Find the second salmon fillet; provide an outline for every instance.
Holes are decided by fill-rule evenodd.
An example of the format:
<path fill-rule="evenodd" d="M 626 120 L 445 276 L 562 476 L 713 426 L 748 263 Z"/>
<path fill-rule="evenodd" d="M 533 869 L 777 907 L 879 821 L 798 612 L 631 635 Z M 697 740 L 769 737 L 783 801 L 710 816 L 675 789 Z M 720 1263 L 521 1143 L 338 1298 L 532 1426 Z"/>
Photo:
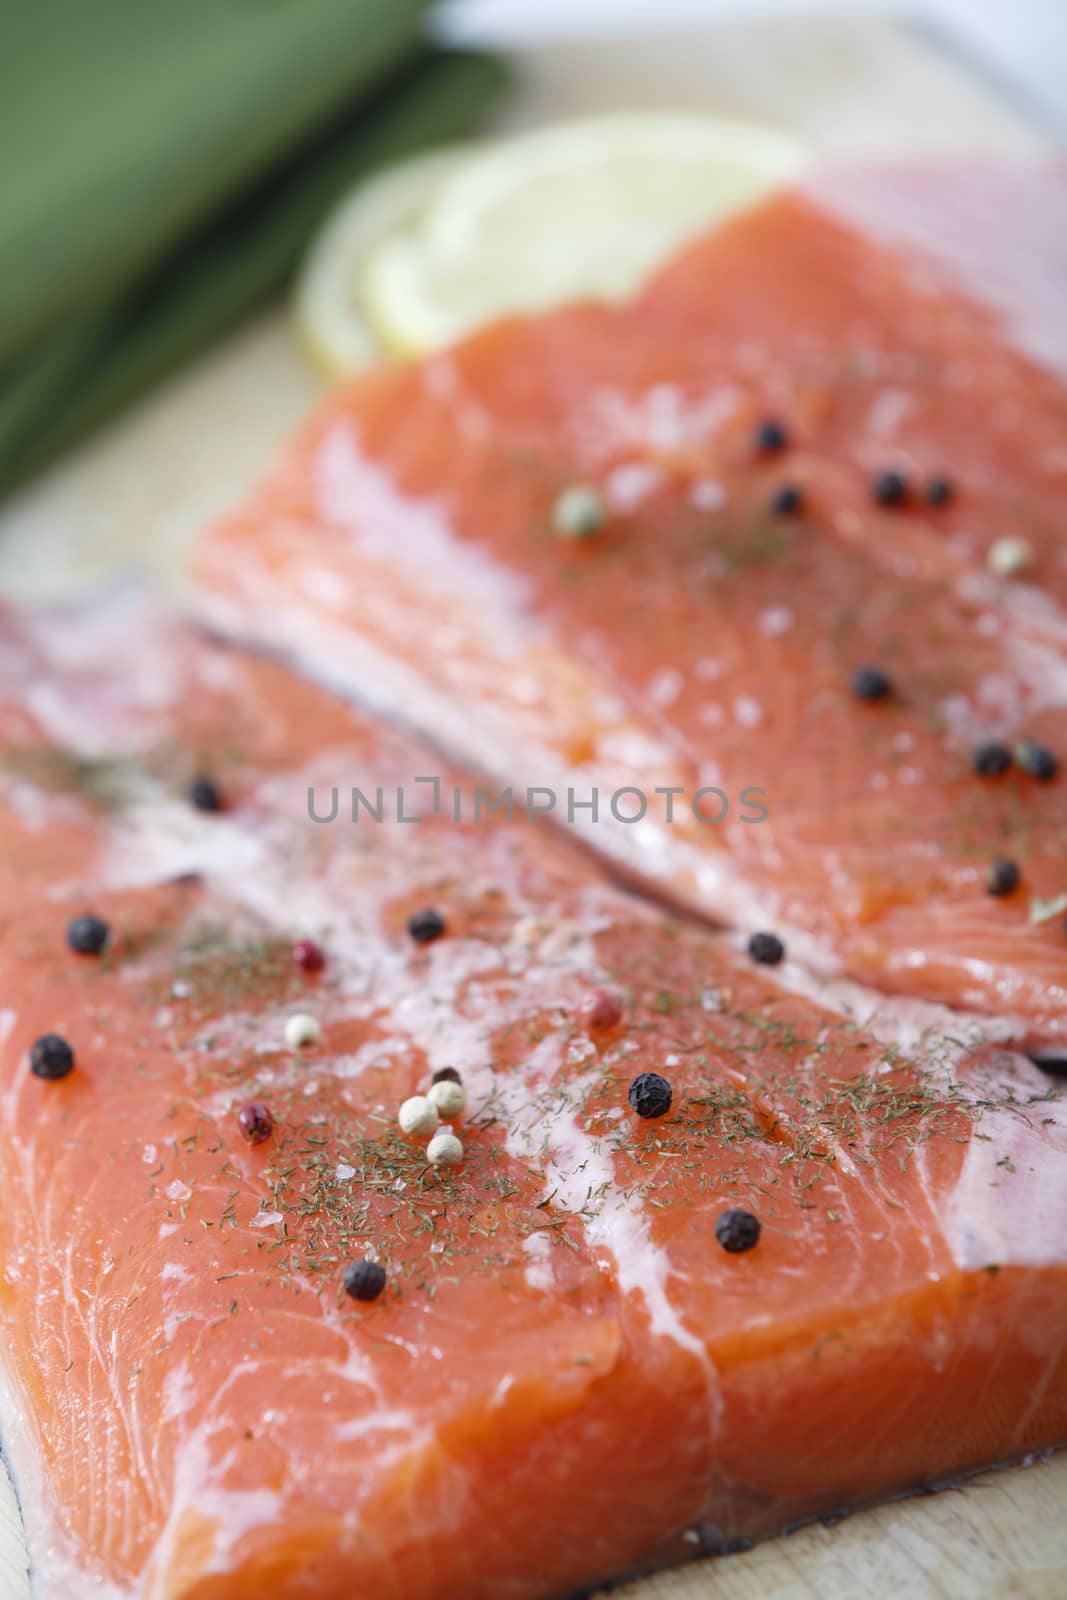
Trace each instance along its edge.
<path fill-rule="evenodd" d="M 1063 530 L 1067 509 L 1067 395 L 1060 376 L 1014 345 L 1008 324 L 959 289 L 942 260 L 874 241 L 806 197 L 788 196 L 722 229 L 688 251 L 630 308 L 582 307 L 501 325 L 423 364 L 377 373 L 334 392 L 245 506 L 201 545 L 197 569 L 217 620 L 293 655 L 315 674 L 405 717 L 499 781 L 542 790 L 534 805 L 577 827 L 628 873 L 726 923 L 777 932 L 807 961 L 892 991 L 1015 1018 L 1021 1037 L 1056 1048 L 1067 1039 L 1067 624 Z"/>

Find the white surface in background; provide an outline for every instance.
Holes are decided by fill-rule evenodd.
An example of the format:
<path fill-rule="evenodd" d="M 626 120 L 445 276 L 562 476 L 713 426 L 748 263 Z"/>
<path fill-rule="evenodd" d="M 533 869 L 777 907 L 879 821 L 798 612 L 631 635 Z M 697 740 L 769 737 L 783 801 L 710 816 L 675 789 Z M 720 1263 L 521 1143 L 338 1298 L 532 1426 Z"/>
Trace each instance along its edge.
<path fill-rule="evenodd" d="M 810 0 L 450 0 L 444 9 L 443 26 L 449 36 L 475 42 L 510 42 L 616 33 L 625 29 L 666 26 L 683 21 L 708 23 L 719 16 L 754 17 L 812 12 L 824 18 L 832 9 L 890 12 L 913 17 L 953 36 L 1007 85 L 1015 88 L 1060 137 L 1067 140 L 1067 0 L 913 0 L 899 7 L 868 0 L 829 0 L 814 6 Z"/>

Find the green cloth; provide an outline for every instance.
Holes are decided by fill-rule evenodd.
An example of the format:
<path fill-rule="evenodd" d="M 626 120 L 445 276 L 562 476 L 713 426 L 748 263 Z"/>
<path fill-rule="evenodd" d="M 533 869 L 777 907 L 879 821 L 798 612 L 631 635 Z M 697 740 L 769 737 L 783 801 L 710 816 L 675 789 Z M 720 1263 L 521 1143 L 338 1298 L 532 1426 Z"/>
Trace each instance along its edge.
<path fill-rule="evenodd" d="M 283 287 L 317 222 L 346 185 L 385 160 L 468 131 L 503 82 L 499 64 L 481 56 L 430 51 L 419 40 L 427 0 L 32 0 L 0 0 L 0 491 L 9 488 Z"/>

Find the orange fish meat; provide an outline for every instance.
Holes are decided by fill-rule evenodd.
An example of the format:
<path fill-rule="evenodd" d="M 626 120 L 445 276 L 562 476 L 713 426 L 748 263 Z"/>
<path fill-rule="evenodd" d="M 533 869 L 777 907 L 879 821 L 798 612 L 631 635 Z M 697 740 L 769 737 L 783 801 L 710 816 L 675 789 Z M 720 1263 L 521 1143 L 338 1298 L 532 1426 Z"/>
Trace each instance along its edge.
<path fill-rule="evenodd" d="M 1012 282 L 1021 308 L 1034 283 L 1007 270 L 1028 245 L 1021 221 L 1013 255 L 990 243 L 989 299 L 982 300 L 982 232 L 965 207 L 952 246 L 972 271 L 954 271 L 946 239 L 960 182 L 954 172 L 927 182 L 928 220 L 941 200 L 942 230 L 924 255 L 916 215 L 899 222 L 909 248 L 849 221 L 847 204 L 789 194 L 723 227 L 682 254 L 631 307 L 577 306 L 549 316 L 505 322 L 426 362 L 363 377 L 332 393 L 255 493 L 200 546 L 197 569 L 217 621 L 290 654 L 308 670 L 411 721 L 501 782 L 547 791 L 534 804 L 574 827 L 631 877 L 726 924 L 777 930 L 809 964 L 894 992 L 1015 1019 L 1021 1038 L 1057 1049 L 1067 1038 L 1067 558 L 1067 392 L 1054 352 L 1038 361 L 1034 320 L 1015 328 L 1003 315 Z M 1048 251 L 1048 215 L 1064 217 L 1067 185 L 1053 173 L 1029 179 L 1027 215 Z M 988 889 L 997 872 L 1019 882 L 1003 894 Z"/>
<path fill-rule="evenodd" d="M 272 662 L 228 648 L 121 596 L 103 607 L 0 624 L 0 1161 L 4 1198 L 0 1261 L 4 1445 L 22 1495 L 37 1593 L 147 1600 L 345 1600 L 355 1592 L 386 1600 L 540 1600 L 705 1551 L 724 1550 L 806 1518 L 933 1482 L 1067 1440 L 1067 1119 L 1055 1080 L 1011 1048 L 1001 1029 L 749 959 L 738 936 L 717 934 L 622 892 L 560 834 L 494 812 L 474 821 L 475 791 L 423 747 Z M 462 1163 L 437 1169 L 396 1124 L 399 1105 L 448 1067 L 463 1080 Z M 55 1079 L 31 1071 L 34 1041 L 50 1033 L 69 1043 L 74 1067 Z M 345 1269 L 363 1259 L 385 1268 L 385 1290 L 371 1302 L 344 1294 Z M 69 948 L 68 922 L 91 915 L 107 928 L 96 954 Z M 643 1072 L 666 1081 L 652 1087 L 636 1116 L 629 1090 Z M 252 1102 L 265 1139 L 249 1144 L 238 1116 Z M 286 1040 L 294 1014 L 315 1018 L 300 1047 Z"/>

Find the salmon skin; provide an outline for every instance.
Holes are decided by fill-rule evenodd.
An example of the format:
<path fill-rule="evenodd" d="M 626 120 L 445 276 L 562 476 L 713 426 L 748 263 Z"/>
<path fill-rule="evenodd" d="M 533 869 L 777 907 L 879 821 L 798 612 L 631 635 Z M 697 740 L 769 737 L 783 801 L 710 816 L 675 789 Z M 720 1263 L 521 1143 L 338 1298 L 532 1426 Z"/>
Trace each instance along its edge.
<path fill-rule="evenodd" d="M 26 1513 L 36 1595 L 154 1600 L 540 1599 L 759 1537 L 787 1524 L 1001 1462 L 1067 1439 L 1067 1115 L 1055 1081 L 1003 1040 L 1004 1029 L 749 959 L 741 942 L 618 891 L 560 832 L 496 815 L 458 824 L 418 776 L 463 789 L 430 751 L 274 663 L 211 642 L 136 601 L 54 613 L 0 626 L 0 1163 L 4 1200 L 0 1263 L 4 1441 Z M 462 1078 L 461 1164 L 437 1169 L 397 1125 L 398 1107 L 446 1067 Z M 349 785 L 407 791 L 409 823 L 309 819 Z M 62 1078 L 32 1072 L 33 1042 L 48 1033 L 67 1041 L 75 1064 Z M 345 1269 L 363 1259 L 386 1270 L 377 1300 L 345 1295 Z M 91 914 L 109 935 L 95 955 L 69 947 L 69 921 Z M 317 1021 L 301 1048 L 285 1041 L 293 1014 Z M 252 1102 L 265 1139 L 249 1144 L 238 1118 Z"/>
<path fill-rule="evenodd" d="M 984 251 L 970 211 L 925 255 L 874 238 L 846 222 L 840 193 L 832 209 L 789 194 L 715 232 L 668 267 L 637 303 L 620 310 L 588 305 L 500 325 L 420 365 L 378 372 L 334 392 L 244 506 L 206 538 L 197 565 L 213 616 L 226 628 L 265 640 L 350 692 L 400 712 L 502 781 L 553 789 L 556 813 L 647 885 L 732 926 L 776 929 L 810 964 L 898 993 L 1017 1019 L 1021 1036 L 1052 1047 L 1067 1041 L 1067 627 L 1067 398 L 1054 349 L 1042 365 L 1033 320 L 1017 329 L 1005 318 L 1008 253 L 1001 251 L 987 303 L 975 297 Z M 1042 198 L 1063 217 L 1067 187 L 1055 174 L 1030 179 L 1031 221 Z M 916 189 L 948 215 L 958 183 Z M 971 244 L 967 295 L 951 264 Z M 1019 879 L 1006 893 L 989 892 L 995 870 Z M 588 524 L 558 531 L 560 511 Z M 920 235 L 915 206 L 900 230 Z"/>

